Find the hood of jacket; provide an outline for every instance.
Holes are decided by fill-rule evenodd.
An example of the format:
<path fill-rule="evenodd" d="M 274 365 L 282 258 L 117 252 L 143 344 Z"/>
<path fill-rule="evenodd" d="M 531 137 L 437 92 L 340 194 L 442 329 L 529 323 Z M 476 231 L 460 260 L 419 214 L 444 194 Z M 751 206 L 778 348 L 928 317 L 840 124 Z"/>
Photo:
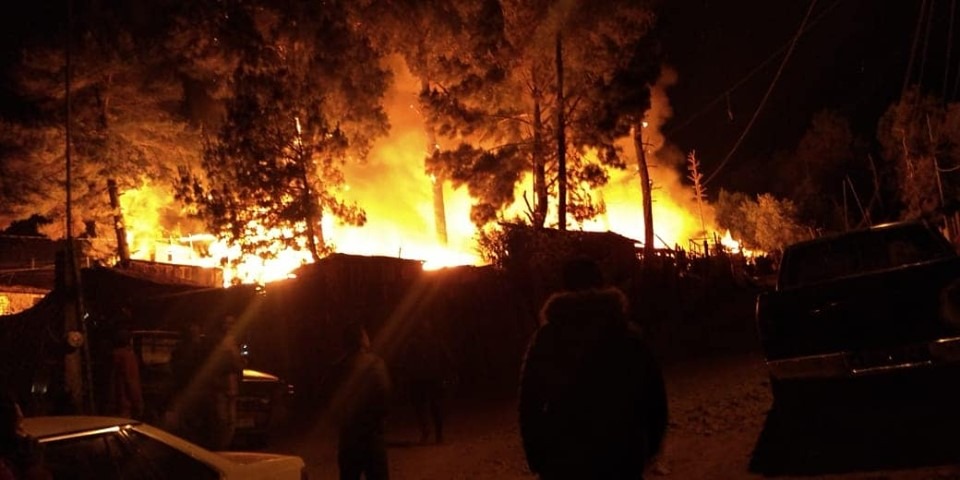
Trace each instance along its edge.
<path fill-rule="evenodd" d="M 625 296 L 618 288 L 602 288 L 577 291 L 560 292 L 553 295 L 546 301 L 540 315 L 541 325 L 553 325 L 553 328 L 594 328 L 604 330 L 611 328 L 626 328 L 626 314 L 628 302 Z"/>

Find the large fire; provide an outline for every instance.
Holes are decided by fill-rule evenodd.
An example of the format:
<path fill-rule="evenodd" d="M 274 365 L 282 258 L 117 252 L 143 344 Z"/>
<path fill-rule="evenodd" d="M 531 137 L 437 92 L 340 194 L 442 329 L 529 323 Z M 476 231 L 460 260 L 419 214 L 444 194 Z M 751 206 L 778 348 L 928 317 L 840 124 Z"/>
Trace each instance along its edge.
<path fill-rule="evenodd" d="M 416 108 L 419 83 L 405 68 L 395 68 L 396 87 L 384 101 L 392 126 L 391 134 L 376 144 L 368 161 L 361 165 L 346 165 L 345 172 L 349 187 L 347 200 L 356 200 L 367 212 L 367 224 L 361 227 L 341 226 L 326 218 L 323 225 L 324 236 L 339 252 L 364 255 L 378 255 L 422 260 L 425 268 L 441 268 L 446 266 L 480 264 L 481 260 L 475 246 L 476 227 L 469 220 L 470 198 L 465 189 L 444 188 L 447 242 L 444 246 L 435 234 L 433 183 L 422 167 L 428 143 L 422 118 Z M 264 283 L 288 277 L 294 269 L 310 261 L 309 254 L 291 249 L 269 259 L 246 256 L 212 235 L 189 230 L 182 223 L 165 218 L 159 212 L 175 203 L 172 194 L 145 181 L 139 188 L 125 192 L 120 198 L 132 258 L 213 268 L 224 268 L 224 283 Z M 689 247 L 692 241 L 717 237 L 712 207 L 704 206 L 704 219 L 700 218 L 690 187 L 682 185 L 677 165 L 682 165 L 683 155 L 667 148 L 659 129 L 672 113 L 664 90 L 673 82 L 669 71 L 655 87 L 644 133 L 654 186 L 653 217 L 658 248 Z M 606 214 L 581 226 L 587 231 L 613 231 L 631 238 L 642 239 L 644 230 L 639 178 L 636 172 L 632 144 L 625 141 L 623 150 L 629 157 L 627 170 L 612 172 L 610 183 L 599 193 L 607 208 Z M 740 248 L 727 232 L 723 243 L 729 248 Z M 523 198 L 523 189 L 531 183 L 523 182 L 516 198 Z"/>

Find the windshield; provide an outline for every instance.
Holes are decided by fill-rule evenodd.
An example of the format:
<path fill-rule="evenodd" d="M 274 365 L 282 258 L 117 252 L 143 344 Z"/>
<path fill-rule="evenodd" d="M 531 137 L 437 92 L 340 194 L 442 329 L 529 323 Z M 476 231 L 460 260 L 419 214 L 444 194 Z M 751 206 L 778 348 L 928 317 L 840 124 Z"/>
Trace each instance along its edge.
<path fill-rule="evenodd" d="M 796 245 L 787 250 L 781 267 L 780 288 L 785 289 L 839 278 L 892 269 L 912 264 L 921 263 L 954 255 L 951 247 L 939 233 L 920 224 L 911 224 L 897 227 L 861 231 L 830 239 L 813 241 Z"/>

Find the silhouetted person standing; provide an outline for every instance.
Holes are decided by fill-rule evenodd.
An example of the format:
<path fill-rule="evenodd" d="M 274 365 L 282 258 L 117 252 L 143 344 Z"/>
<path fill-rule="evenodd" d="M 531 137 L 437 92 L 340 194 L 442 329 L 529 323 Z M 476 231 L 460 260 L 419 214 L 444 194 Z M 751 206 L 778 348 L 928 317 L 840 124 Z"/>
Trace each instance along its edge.
<path fill-rule="evenodd" d="M 212 423 L 209 433 L 209 447 L 214 450 L 224 450 L 232 443 L 236 428 L 237 414 L 237 400 L 242 379 L 243 363 L 239 344 L 235 336 L 236 318 L 228 314 L 222 319 L 220 332 L 210 338 L 208 364 L 200 369 L 201 382 L 207 382 L 205 377 L 209 371 L 208 391 L 210 395 L 208 399 Z"/>
<path fill-rule="evenodd" d="M 196 443 L 203 443 L 204 415 L 201 402 L 205 393 L 202 381 L 199 375 L 210 352 L 203 338 L 201 327 L 198 322 L 190 322 L 185 329 L 183 336 L 171 355 L 171 366 L 174 384 L 172 399 L 170 406 L 175 420 L 175 428 L 180 435 Z"/>
<path fill-rule="evenodd" d="M 588 259 L 574 259 L 563 266 L 564 290 L 549 298 L 541 311 L 541 326 L 530 343 L 522 369 L 519 412 L 521 434 L 529 467 L 543 479 L 641 479 L 646 465 L 658 452 L 666 429 L 667 405 L 662 375 L 649 349 L 642 340 L 638 330 L 626 319 L 627 299 L 618 289 L 603 287 L 602 275 L 596 264 Z"/>
<path fill-rule="evenodd" d="M 130 331 L 124 328 L 119 328 L 114 334 L 114 342 L 110 358 L 110 390 L 108 402 L 108 410 L 111 414 L 127 418 L 141 418 L 144 411 L 144 403 L 138 359 L 132 345 L 132 339 Z"/>
<path fill-rule="evenodd" d="M 425 323 L 413 332 L 405 349 L 403 370 L 405 374 L 411 402 L 416 414 L 421 433 L 420 443 L 429 443 L 431 432 L 437 444 L 443 442 L 443 424 L 444 416 L 443 401 L 446 394 L 446 387 L 452 377 L 451 356 L 431 327 Z"/>
<path fill-rule="evenodd" d="M 363 474 L 366 480 L 385 480 L 389 478 L 386 444 L 384 439 L 385 419 L 389 406 L 390 380 L 384 361 L 371 351 L 369 338 L 361 325 L 350 325 L 344 330 L 343 341 L 346 354 L 334 367 L 325 389 L 330 392 L 330 408 L 338 426 L 338 463 L 341 480 L 359 480 Z"/>

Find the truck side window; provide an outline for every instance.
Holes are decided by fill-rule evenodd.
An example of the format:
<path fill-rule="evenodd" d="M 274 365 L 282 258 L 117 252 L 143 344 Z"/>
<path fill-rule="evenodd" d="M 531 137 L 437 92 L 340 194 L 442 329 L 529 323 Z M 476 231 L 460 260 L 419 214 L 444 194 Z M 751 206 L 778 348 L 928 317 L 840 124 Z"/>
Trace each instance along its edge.
<path fill-rule="evenodd" d="M 916 263 L 922 259 L 918 249 L 914 244 L 903 241 L 895 241 L 890 243 L 888 248 L 890 267 L 896 267 Z"/>

